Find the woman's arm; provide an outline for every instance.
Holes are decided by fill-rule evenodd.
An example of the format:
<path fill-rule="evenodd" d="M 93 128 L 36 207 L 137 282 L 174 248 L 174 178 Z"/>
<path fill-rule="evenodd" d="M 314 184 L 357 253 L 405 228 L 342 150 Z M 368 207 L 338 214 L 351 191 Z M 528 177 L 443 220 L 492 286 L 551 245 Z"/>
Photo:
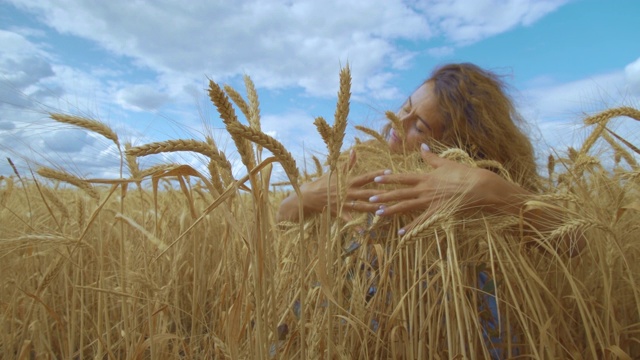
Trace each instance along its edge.
<path fill-rule="evenodd" d="M 415 211 L 421 211 L 428 217 L 450 202 L 457 201 L 463 209 L 476 209 L 491 213 L 499 214 L 522 215 L 527 223 L 540 233 L 548 233 L 562 224 L 563 214 L 553 208 L 537 209 L 520 212 L 526 202 L 534 197 L 534 194 L 488 170 L 471 167 L 441 158 L 430 152 L 427 146 L 423 145 L 421 154 L 425 162 L 435 169 L 427 174 L 402 174 L 377 176 L 374 181 L 381 184 L 400 184 L 406 187 L 370 197 L 369 201 L 379 206 L 376 215 L 385 216 Z M 581 236 L 575 240 L 566 235 L 563 241 L 571 256 L 576 255 L 585 244 Z M 418 224 L 414 222 L 398 231 L 401 236 Z"/>
<path fill-rule="evenodd" d="M 383 193 L 383 190 L 371 189 L 365 189 L 364 186 L 373 182 L 374 178 L 384 174 L 384 171 L 378 171 L 355 177 L 346 182 L 347 189 L 344 194 L 344 198 L 341 201 L 338 193 L 339 189 L 336 183 L 336 176 L 326 173 L 314 181 L 303 184 L 300 188 L 301 198 L 299 198 L 295 192 L 283 200 L 279 207 L 276 219 L 278 222 L 285 221 L 299 221 L 299 207 L 302 205 L 303 219 L 313 214 L 319 213 L 330 207 L 331 215 L 337 215 L 339 207 L 345 212 L 374 212 L 378 209 L 378 205 L 369 202 L 368 199 L 372 196 Z M 353 152 L 350 161 L 352 167 L 355 162 L 355 153 Z"/>

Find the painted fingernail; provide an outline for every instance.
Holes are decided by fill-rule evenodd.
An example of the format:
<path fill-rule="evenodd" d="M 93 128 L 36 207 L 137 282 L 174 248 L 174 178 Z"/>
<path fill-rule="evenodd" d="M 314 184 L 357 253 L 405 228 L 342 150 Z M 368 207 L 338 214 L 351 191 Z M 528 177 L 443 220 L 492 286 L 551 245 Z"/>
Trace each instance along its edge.
<path fill-rule="evenodd" d="M 383 177 L 382 176 L 378 176 L 374 178 L 374 182 L 375 182 L 379 183 L 383 181 Z"/>
<path fill-rule="evenodd" d="M 424 143 L 421 144 L 421 149 L 424 151 L 430 151 L 430 149 L 428 145 Z"/>
<path fill-rule="evenodd" d="M 384 215 L 385 210 L 384 209 L 380 209 L 375 212 L 375 213 L 377 216 L 381 216 Z"/>
<path fill-rule="evenodd" d="M 406 230 L 405 229 L 401 229 L 398 231 L 398 235 L 401 236 L 405 234 L 406 232 Z"/>
<path fill-rule="evenodd" d="M 373 196 L 369 198 L 369 202 L 373 202 L 374 203 L 378 201 L 379 200 L 378 196 Z"/>
<path fill-rule="evenodd" d="M 387 170 L 384 171 L 385 176 L 386 175 L 388 175 L 392 174 L 392 170 L 387 169 Z"/>

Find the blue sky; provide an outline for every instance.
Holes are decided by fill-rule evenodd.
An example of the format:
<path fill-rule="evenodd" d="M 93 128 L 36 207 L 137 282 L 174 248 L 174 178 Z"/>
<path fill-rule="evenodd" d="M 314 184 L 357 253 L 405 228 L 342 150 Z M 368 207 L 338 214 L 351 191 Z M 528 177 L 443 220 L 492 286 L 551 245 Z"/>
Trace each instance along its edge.
<path fill-rule="evenodd" d="M 585 115 L 618 105 L 640 106 L 640 43 L 637 39 L 640 2 L 633 0 L 462 0 L 274 1 L 270 0 L 134 2 L 130 1 L 80 2 L 68 0 L 30 1 L 0 1 L 0 156 L 10 158 L 24 170 L 28 159 L 36 165 L 60 166 L 80 176 L 117 177 L 119 159 L 115 147 L 99 136 L 56 123 L 46 118 L 46 112 L 57 111 L 93 117 L 110 125 L 124 141 L 139 145 L 153 141 L 212 136 L 231 159 L 236 159 L 234 148 L 206 95 L 208 77 L 243 91 L 243 74 L 252 77 L 260 97 L 263 130 L 277 138 L 303 162 L 305 152 L 322 156 L 326 150 L 312 123 L 316 116 L 333 117 L 340 67 L 350 63 L 353 77 L 349 138 L 355 137 L 354 124 L 381 128 L 385 110 L 395 110 L 435 66 L 450 62 L 471 62 L 505 75 L 520 110 L 530 124 L 530 132 L 541 159 L 550 151 L 581 143 L 587 131 L 579 120 Z M 200 167 L 205 163 L 193 154 L 175 154 L 144 159 L 143 167 L 159 161 L 173 161 Z M 640 142 L 638 123 L 622 118 L 613 125 L 637 146 Z M 4 160 L 0 162 L 1 176 L 12 172 Z"/>

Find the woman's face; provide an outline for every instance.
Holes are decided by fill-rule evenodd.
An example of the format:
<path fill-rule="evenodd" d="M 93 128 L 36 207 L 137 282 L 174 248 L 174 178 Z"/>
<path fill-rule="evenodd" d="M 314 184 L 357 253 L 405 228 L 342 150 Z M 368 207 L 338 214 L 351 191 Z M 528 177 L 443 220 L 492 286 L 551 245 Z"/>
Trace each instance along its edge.
<path fill-rule="evenodd" d="M 388 140 L 390 148 L 392 152 L 401 152 L 405 149 L 411 151 L 419 149 L 420 144 L 429 139 L 440 139 L 442 135 L 443 127 L 437 104 L 432 82 L 426 82 L 413 93 L 403 105 L 397 115 L 402 121 L 405 134 L 405 140 L 404 147 L 398 134 L 392 129 Z"/>

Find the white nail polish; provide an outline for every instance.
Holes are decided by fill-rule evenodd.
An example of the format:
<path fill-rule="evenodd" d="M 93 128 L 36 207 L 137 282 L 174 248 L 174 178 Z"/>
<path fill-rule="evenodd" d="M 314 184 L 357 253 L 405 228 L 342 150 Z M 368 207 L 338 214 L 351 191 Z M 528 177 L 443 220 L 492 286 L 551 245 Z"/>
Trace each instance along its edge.
<path fill-rule="evenodd" d="M 384 209 L 380 209 L 378 210 L 374 213 L 378 216 L 382 216 L 384 213 Z"/>
<path fill-rule="evenodd" d="M 401 236 L 405 234 L 406 232 L 406 230 L 405 229 L 401 229 L 398 231 L 398 235 Z"/>
<path fill-rule="evenodd" d="M 385 176 L 386 175 L 388 175 L 392 174 L 392 170 L 387 169 L 387 170 L 384 171 Z"/>
<path fill-rule="evenodd" d="M 430 151 L 430 149 L 428 145 L 424 143 L 421 144 L 421 149 L 424 151 Z"/>
<path fill-rule="evenodd" d="M 374 182 L 378 182 L 376 183 L 382 182 L 383 178 L 382 176 L 378 176 L 374 178 Z"/>
<path fill-rule="evenodd" d="M 378 196 L 373 196 L 369 198 L 369 202 L 373 202 L 374 203 L 378 201 Z"/>

